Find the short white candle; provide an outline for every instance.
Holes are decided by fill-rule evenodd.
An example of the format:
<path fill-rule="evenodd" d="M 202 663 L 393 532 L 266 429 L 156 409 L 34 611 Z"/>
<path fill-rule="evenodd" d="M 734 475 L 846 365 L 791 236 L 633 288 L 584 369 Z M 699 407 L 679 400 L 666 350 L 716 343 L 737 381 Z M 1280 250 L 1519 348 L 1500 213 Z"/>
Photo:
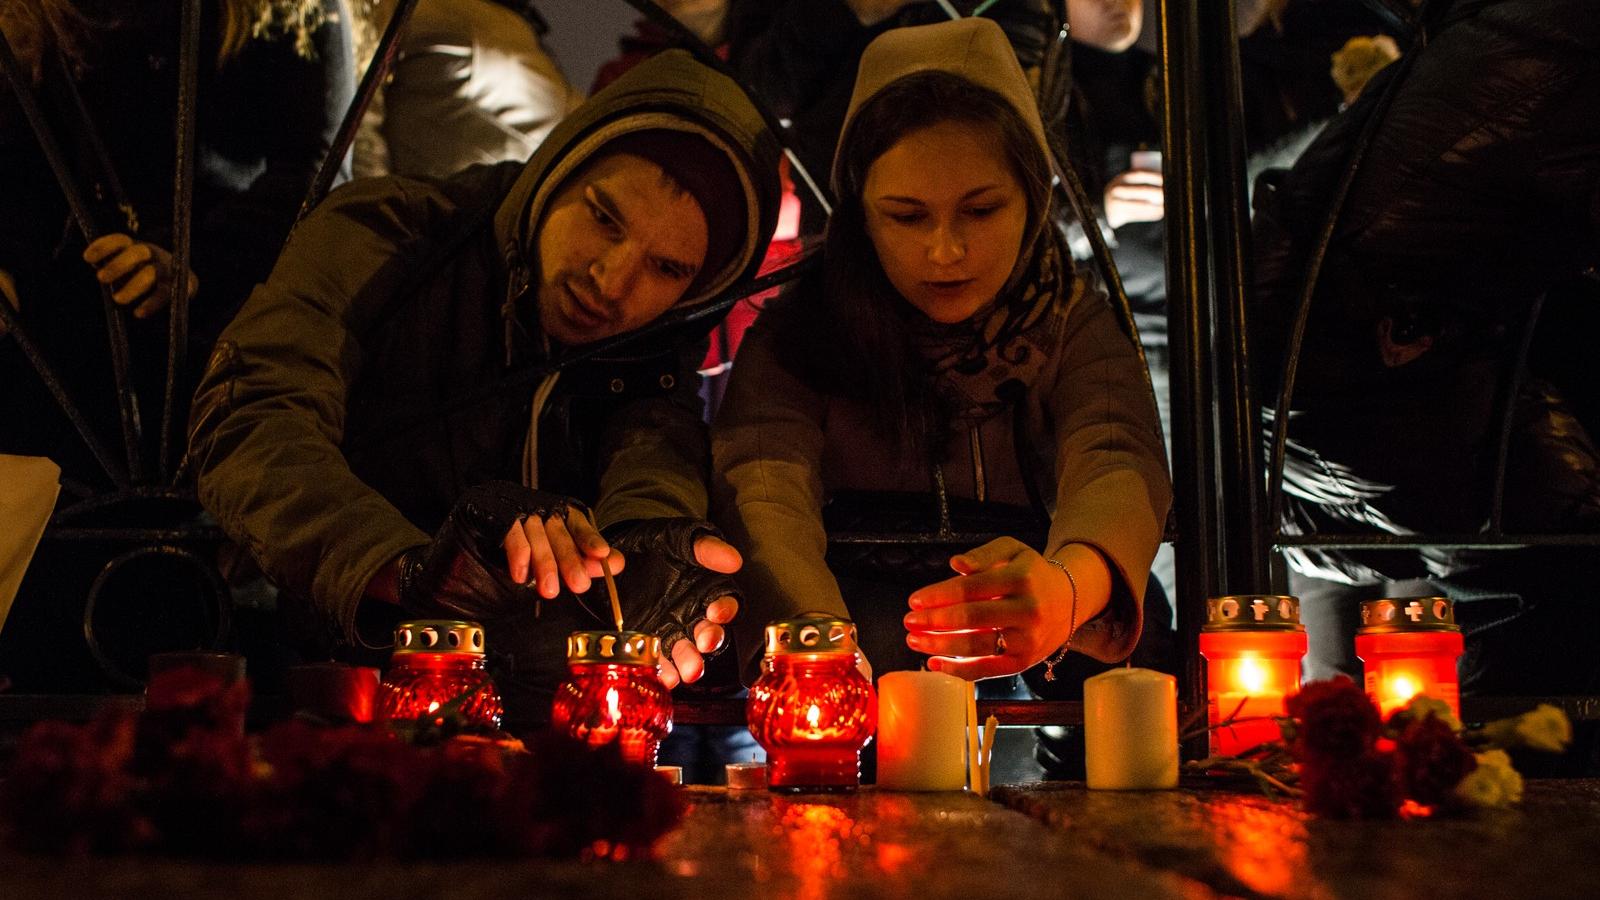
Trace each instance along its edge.
<path fill-rule="evenodd" d="M 911 791 L 960 791 L 967 783 L 964 681 L 947 673 L 920 671 L 903 671 L 884 674 L 878 682 L 877 784 L 880 789 Z"/>
<path fill-rule="evenodd" d="M 1178 772 L 1178 748 L 1175 677 L 1139 668 L 1119 668 L 1084 681 L 1084 700 L 1087 781 L 1089 788 L 1120 790 L 1164 789 L 1176 787 Z"/>
<path fill-rule="evenodd" d="M 765 763 L 752 761 L 743 763 L 731 763 L 725 764 L 725 770 L 727 781 L 727 788 L 731 790 L 757 790 L 767 788 L 767 767 Z"/>

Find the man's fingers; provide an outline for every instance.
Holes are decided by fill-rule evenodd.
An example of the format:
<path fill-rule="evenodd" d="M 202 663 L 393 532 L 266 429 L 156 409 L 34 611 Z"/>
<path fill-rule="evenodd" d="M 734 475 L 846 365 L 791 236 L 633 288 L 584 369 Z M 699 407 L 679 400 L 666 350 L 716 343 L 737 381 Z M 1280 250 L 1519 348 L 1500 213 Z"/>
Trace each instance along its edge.
<path fill-rule="evenodd" d="M 989 629 L 1005 627 L 1025 627 L 1028 623 L 1021 620 L 1021 608 L 1018 603 L 1008 599 L 978 600 L 939 607 L 926 608 L 908 613 L 903 619 L 904 626 L 910 632 L 953 632 L 971 629 Z"/>
<path fill-rule="evenodd" d="M 568 528 L 568 523 L 559 518 L 553 516 L 544 522 L 544 529 L 549 541 L 555 563 L 563 581 L 575 593 L 584 593 L 591 587 L 591 579 L 585 569 L 585 560 L 580 554 Z M 582 517 L 570 517 L 575 521 Z"/>
<path fill-rule="evenodd" d="M 165 290 L 157 291 L 148 299 L 135 308 L 133 313 L 134 317 L 143 319 L 155 315 L 167 306 L 171 296 Z"/>
<path fill-rule="evenodd" d="M 622 572 L 626 563 L 626 557 L 620 550 L 612 549 L 607 561 L 611 575 L 616 575 Z M 604 573 L 600 559 L 584 556 L 584 562 L 585 570 L 592 579 L 603 577 Z"/>
<path fill-rule="evenodd" d="M 671 657 L 661 653 L 658 657 L 658 674 L 664 687 L 669 690 L 673 689 L 680 683 L 681 679 L 675 664 Z"/>
<path fill-rule="evenodd" d="M 87 263 L 97 266 L 104 259 L 134 244 L 132 236 L 121 233 L 111 233 L 103 236 L 90 243 L 83 252 L 82 257 Z"/>
<path fill-rule="evenodd" d="M 702 654 L 710 654 L 716 652 L 721 646 L 725 636 L 724 628 L 707 620 L 700 620 L 693 629 L 695 647 Z"/>
<path fill-rule="evenodd" d="M 704 670 L 704 662 L 702 656 L 693 643 L 687 639 L 680 639 L 674 643 L 671 654 L 676 667 L 677 672 L 684 682 L 693 682 L 699 679 Z"/>
<path fill-rule="evenodd" d="M 115 283 L 144 265 L 151 265 L 156 262 L 151 246 L 143 243 L 136 243 L 111 257 L 100 265 L 96 273 L 97 279 L 105 284 Z"/>
<path fill-rule="evenodd" d="M 531 554 L 529 543 L 523 531 L 522 522 L 511 526 L 503 540 L 502 545 L 506 554 L 507 571 L 510 578 L 518 584 L 527 584 Z"/>
<path fill-rule="evenodd" d="M 964 658 L 977 658 L 997 655 L 996 631 L 992 628 L 976 631 L 931 634 L 913 633 L 906 635 L 907 646 L 914 651 L 932 656 Z"/>
<path fill-rule="evenodd" d="M 530 546 L 531 564 L 528 583 L 536 586 L 539 594 L 546 599 L 554 599 L 560 593 L 560 576 L 556 561 L 542 519 L 536 516 L 530 516 L 520 524 Z"/>
<path fill-rule="evenodd" d="M 726 624 L 734 620 L 737 615 L 739 607 L 737 599 L 731 596 L 722 596 L 707 606 L 706 619 L 715 624 Z"/>
<path fill-rule="evenodd" d="M 140 269 L 117 290 L 112 295 L 113 300 L 119 304 L 126 305 L 142 297 L 157 284 L 157 274 L 154 266 L 148 265 Z"/>
<path fill-rule="evenodd" d="M 584 556 L 599 560 L 611 553 L 611 547 L 584 512 L 572 508 L 566 518 L 565 523 L 576 547 Z"/>
<path fill-rule="evenodd" d="M 737 572 L 742 564 L 742 557 L 736 549 L 725 541 L 710 535 L 703 535 L 694 542 L 694 551 L 696 562 L 701 566 L 714 572 L 729 574 Z"/>

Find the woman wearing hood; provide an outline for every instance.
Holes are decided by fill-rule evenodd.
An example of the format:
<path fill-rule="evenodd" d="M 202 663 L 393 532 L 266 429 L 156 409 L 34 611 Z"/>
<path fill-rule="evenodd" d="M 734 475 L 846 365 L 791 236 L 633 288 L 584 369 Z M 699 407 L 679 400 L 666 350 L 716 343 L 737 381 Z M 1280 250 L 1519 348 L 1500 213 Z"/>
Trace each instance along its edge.
<path fill-rule="evenodd" d="M 1069 649 L 1103 663 L 1122 660 L 1138 642 L 1150 562 L 1162 537 L 1171 494 L 1153 399 L 1135 350 L 1103 296 L 1076 274 L 1049 217 L 1051 175 L 1044 131 L 1023 73 L 1000 28 L 984 19 L 969 19 L 887 32 L 867 47 L 832 172 L 837 205 L 827 230 L 822 269 L 761 318 L 746 339 L 713 433 L 714 507 L 747 562 L 740 576 L 748 626 L 814 609 L 855 619 L 867 657 L 879 671 L 927 666 L 971 680 L 1016 674 L 1042 663 L 1048 680 Z M 829 533 L 932 531 L 939 554 L 828 547 Z M 1007 534 L 974 547 L 961 534 Z"/>

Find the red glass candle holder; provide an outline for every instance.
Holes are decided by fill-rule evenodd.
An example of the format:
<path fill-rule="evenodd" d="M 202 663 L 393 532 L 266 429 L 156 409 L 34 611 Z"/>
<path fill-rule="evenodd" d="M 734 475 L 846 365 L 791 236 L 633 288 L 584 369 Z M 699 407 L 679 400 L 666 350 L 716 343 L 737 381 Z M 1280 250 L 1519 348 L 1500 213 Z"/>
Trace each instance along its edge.
<path fill-rule="evenodd" d="M 750 731 L 768 752 L 768 785 L 770 790 L 784 792 L 854 790 L 860 784 L 860 751 L 875 731 L 878 699 L 871 683 L 858 669 L 859 661 L 855 626 L 847 620 L 817 615 L 770 623 L 766 628 L 766 649 L 762 674 L 751 688 L 746 708 Z"/>
<path fill-rule="evenodd" d="M 1455 621 L 1452 600 L 1440 597 L 1415 597 L 1411 598 L 1388 598 L 1361 603 L 1361 625 L 1355 639 L 1356 652 L 1363 664 L 1365 690 L 1386 717 L 1407 705 L 1414 696 L 1423 695 L 1445 702 L 1459 719 L 1459 679 L 1457 665 L 1465 645 L 1461 631 Z"/>
<path fill-rule="evenodd" d="M 443 726 L 450 717 L 458 718 L 467 730 L 498 731 L 503 713 L 501 699 L 485 668 L 483 628 L 475 623 L 455 620 L 420 620 L 401 623 L 396 630 L 395 648 L 380 692 L 379 716 L 385 719 Z"/>
<path fill-rule="evenodd" d="M 568 639 L 567 650 L 569 677 L 557 688 L 552 709 L 552 727 L 594 747 L 616 742 L 627 762 L 654 767 L 661 742 L 670 732 L 672 725 L 672 700 L 656 671 L 661 639 L 641 632 L 573 632 Z"/>
<path fill-rule="evenodd" d="M 1299 690 L 1301 664 L 1308 645 L 1296 597 L 1269 595 L 1238 595 L 1207 599 L 1207 622 L 1199 637 L 1199 650 L 1207 662 L 1208 723 L 1211 727 L 1211 753 L 1231 756 L 1282 736 L 1275 718 L 1286 716 L 1285 699 Z"/>

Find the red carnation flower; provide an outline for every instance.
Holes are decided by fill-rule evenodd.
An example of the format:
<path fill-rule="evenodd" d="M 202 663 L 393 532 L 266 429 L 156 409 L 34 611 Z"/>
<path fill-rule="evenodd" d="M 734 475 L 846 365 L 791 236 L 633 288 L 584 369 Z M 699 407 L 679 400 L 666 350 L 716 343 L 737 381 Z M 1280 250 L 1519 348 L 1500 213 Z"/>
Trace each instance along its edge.
<path fill-rule="evenodd" d="M 1373 750 L 1358 756 L 1346 757 L 1313 756 L 1302 764 L 1300 785 L 1304 792 L 1303 801 L 1306 810 L 1317 815 L 1330 818 L 1383 819 L 1396 817 L 1404 797 L 1394 754 Z"/>
<path fill-rule="evenodd" d="M 1414 719 L 1408 722 L 1396 741 L 1396 754 L 1399 776 L 1407 797 L 1419 803 L 1431 806 L 1447 805 L 1452 799 L 1454 787 L 1477 766 L 1475 755 L 1466 747 L 1448 724 L 1431 715 L 1418 720 Z"/>
<path fill-rule="evenodd" d="M 1299 722 L 1290 748 L 1296 759 L 1305 762 L 1319 758 L 1350 759 L 1372 753 L 1382 727 L 1379 711 L 1362 690 L 1346 677 L 1341 676 L 1332 680 L 1309 683 L 1297 694 L 1287 700 L 1287 713 Z"/>

